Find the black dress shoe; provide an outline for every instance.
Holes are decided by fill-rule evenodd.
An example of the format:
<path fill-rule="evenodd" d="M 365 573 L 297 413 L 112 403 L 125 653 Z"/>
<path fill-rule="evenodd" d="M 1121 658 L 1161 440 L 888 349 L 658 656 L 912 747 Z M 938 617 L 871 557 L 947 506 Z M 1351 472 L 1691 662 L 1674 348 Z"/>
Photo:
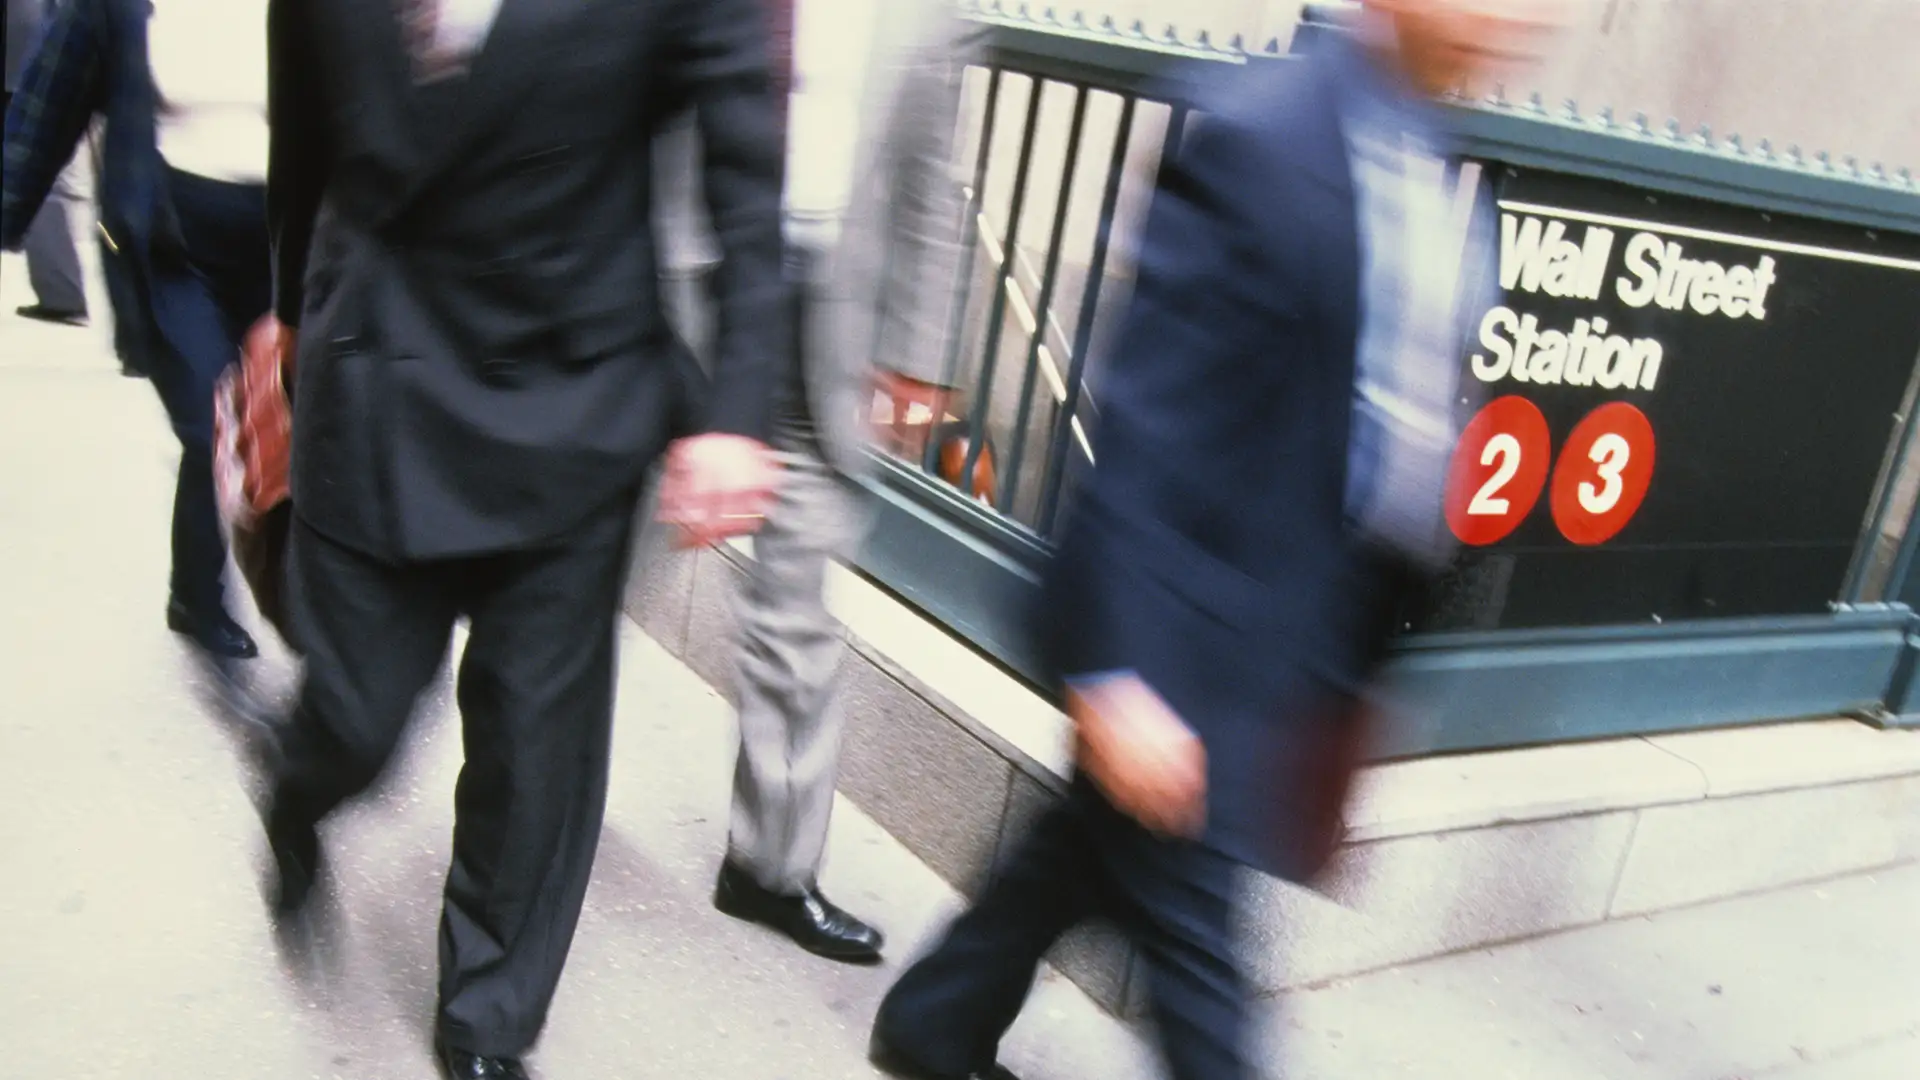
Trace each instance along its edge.
<path fill-rule="evenodd" d="M 222 611 L 211 617 L 196 614 L 178 599 L 170 602 L 167 611 L 167 622 L 170 629 L 191 639 L 200 648 L 217 659 L 240 660 L 254 659 L 258 656 L 258 646 L 248 633 Z"/>
<path fill-rule="evenodd" d="M 34 304 L 17 308 L 16 312 L 19 316 L 43 322 L 76 327 L 84 327 L 89 323 L 86 311 L 71 311 L 49 308 L 40 304 Z"/>
<path fill-rule="evenodd" d="M 529 1080 L 529 1076 L 520 1060 L 506 1057 L 492 1057 L 472 1054 L 440 1043 L 436 1048 L 436 1058 L 445 1075 L 453 1080 Z"/>
<path fill-rule="evenodd" d="M 773 892 L 760 885 L 748 872 L 729 861 L 722 864 L 714 896 L 714 906 L 723 913 L 747 921 L 759 923 L 783 933 L 805 949 L 823 957 L 849 963 L 872 964 L 880 962 L 884 939 L 881 932 L 827 901 L 815 887 L 793 896 Z"/>
<path fill-rule="evenodd" d="M 298 820 L 276 810 L 269 810 L 264 821 L 277 876 L 277 887 L 273 902 L 275 913 L 282 916 L 295 914 L 306 906 L 319 876 L 321 864 L 321 850 L 316 827 L 310 822 Z"/>
<path fill-rule="evenodd" d="M 875 1031 L 871 1039 L 869 1051 L 869 1061 L 874 1067 L 898 1080 L 1019 1080 L 1013 1073 L 997 1063 L 979 1069 L 957 1074 L 943 1073 L 921 1066 L 900 1052 Z"/>

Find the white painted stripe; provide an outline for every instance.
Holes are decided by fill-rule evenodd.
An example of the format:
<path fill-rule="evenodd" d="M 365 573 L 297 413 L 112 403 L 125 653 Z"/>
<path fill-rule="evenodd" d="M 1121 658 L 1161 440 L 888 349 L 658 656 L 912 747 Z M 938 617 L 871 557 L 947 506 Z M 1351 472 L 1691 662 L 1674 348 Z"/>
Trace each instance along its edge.
<path fill-rule="evenodd" d="M 1523 213 L 1555 217 L 1571 221 L 1652 232 L 1667 235 L 1749 247 L 1779 253 L 1803 255 L 1903 270 L 1920 270 L 1920 260 L 1899 259 L 1858 252 L 1744 236 L 1735 234 L 1581 211 L 1577 211 L 1502 199 L 1501 209 Z"/>

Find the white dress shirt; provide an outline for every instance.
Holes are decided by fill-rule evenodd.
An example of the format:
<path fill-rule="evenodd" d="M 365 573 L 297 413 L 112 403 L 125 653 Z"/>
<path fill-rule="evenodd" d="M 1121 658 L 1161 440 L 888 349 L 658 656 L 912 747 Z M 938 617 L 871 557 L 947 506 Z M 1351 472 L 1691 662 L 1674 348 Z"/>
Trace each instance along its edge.
<path fill-rule="evenodd" d="M 266 14 L 269 0 L 155 0 L 149 27 L 149 60 L 161 100 L 157 139 L 161 155 L 174 169 L 217 180 L 246 183 L 264 183 L 268 154 Z"/>

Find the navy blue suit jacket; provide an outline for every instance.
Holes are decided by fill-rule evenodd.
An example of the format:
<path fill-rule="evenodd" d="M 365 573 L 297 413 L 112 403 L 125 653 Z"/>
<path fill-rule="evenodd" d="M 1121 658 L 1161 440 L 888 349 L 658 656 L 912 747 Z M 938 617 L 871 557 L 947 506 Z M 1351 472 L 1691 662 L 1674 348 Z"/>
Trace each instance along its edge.
<path fill-rule="evenodd" d="M 1245 863 L 1300 881 L 1320 869 L 1357 747 L 1350 706 L 1382 657 L 1407 574 L 1357 542 L 1344 519 L 1344 487 L 1362 300 L 1356 200 L 1340 121 L 1340 64 L 1324 50 L 1305 60 L 1263 63 L 1237 73 L 1164 164 L 1142 242 L 1135 291 L 1126 324 L 1097 390 L 1101 411 L 1093 469 L 1079 492 L 1044 590 L 1043 635 L 1057 676 L 1131 669 L 1166 699 L 1204 741 L 1209 755 L 1209 843 Z"/>
<path fill-rule="evenodd" d="M 178 228 L 165 193 L 156 134 L 157 97 L 148 61 L 147 38 L 148 0 L 65 0 L 50 13 L 6 115 L 4 129 L 4 171 L 0 176 L 0 248 L 17 249 L 29 225 L 96 117 L 105 119 L 97 180 L 101 222 L 120 262 L 108 265 L 110 275 L 124 269 L 136 304 L 115 300 L 116 318 L 130 325 L 117 329 L 117 338 L 147 340 L 149 322 L 144 315 L 144 285 L 156 246 L 178 249 Z"/>

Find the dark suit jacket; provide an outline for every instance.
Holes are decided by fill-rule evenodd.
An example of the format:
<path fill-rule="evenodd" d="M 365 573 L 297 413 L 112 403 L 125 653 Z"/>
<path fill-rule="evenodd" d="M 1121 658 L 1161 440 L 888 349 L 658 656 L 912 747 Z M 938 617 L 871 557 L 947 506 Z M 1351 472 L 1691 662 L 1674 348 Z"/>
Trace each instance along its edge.
<path fill-rule="evenodd" d="M 377 557 L 418 560 L 533 546 L 560 535 L 610 500 L 635 489 L 671 432 L 690 428 L 764 438 L 778 379 L 791 358 L 780 233 L 781 158 L 759 0 L 507 0 L 467 77 L 423 89 L 414 85 L 389 0 L 275 0 L 270 10 L 272 148 L 268 205 L 276 249 L 276 314 L 300 328 L 292 486 L 296 512 L 321 533 Z M 723 252 L 715 372 L 694 416 L 699 381 L 662 318 L 651 207 L 650 144 L 659 126 L 690 106 L 702 124 L 705 193 Z"/>
<path fill-rule="evenodd" d="M 1093 469 L 1078 497 L 1052 565 L 1040 621 L 1058 675 L 1133 670 L 1158 691 L 1198 733 L 1209 751 L 1209 842 L 1244 862 L 1298 880 L 1310 876 L 1327 854 L 1327 799 L 1339 800 L 1358 755 L 1350 705 L 1381 659 L 1406 574 L 1356 542 L 1345 521 L 1344 490 L 1361 303 L 1359 230 L 1341 118 L 1341 65 L 1324 49 L 1307 60 L 1263 63 L 1237 75 L 1190 128 L 1182 149 L 1164 165 L 1141 245 L 1137 284 L 1124 331 L 1096 392 L 1102 408 Z"/>

